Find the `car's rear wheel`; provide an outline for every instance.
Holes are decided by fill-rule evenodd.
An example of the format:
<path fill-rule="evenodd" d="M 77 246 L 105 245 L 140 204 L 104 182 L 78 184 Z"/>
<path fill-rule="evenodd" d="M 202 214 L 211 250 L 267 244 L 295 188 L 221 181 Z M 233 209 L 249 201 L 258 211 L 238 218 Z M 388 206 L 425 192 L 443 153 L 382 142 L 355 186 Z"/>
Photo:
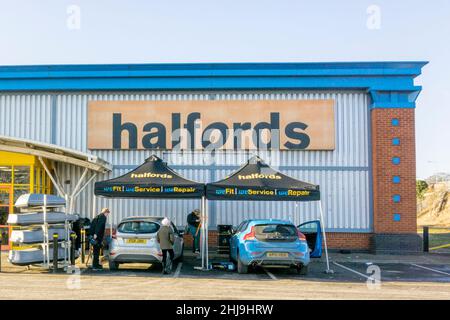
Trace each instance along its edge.
<path fill-rule="evenodd" d="M 118 263 L 113 261 L 109 261 L 109 269 L 112 270 L 118 270 L 119 266 L 119 264 Z"/>
<path fill-rule="evenodd" d="M 299 275 L 307 275 L 308 273 L 308 266 L 299 266 L 301 267 L 297 267 L 297 271 Z"/>
<path fill-rule="evenodd" d="M 248 265 L 244 264 L 241 260 L 238 251 L 237 258 L 237 270 L 239 274 L 244 274 L 248 273 Z"/>

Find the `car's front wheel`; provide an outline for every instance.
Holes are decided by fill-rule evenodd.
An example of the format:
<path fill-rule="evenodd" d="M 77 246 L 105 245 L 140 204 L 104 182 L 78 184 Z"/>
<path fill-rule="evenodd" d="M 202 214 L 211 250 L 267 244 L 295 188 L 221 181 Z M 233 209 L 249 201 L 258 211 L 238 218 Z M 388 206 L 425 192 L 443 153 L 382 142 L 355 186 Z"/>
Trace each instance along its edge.
<path fill-rule="evenodd" d="M 248 273 L 248 265 L 244 264 L 241 260 L 238 251 L 237 258 L 237 270 L 239 274 L 244 274 Z"/>
<path fill-rule="evenodd" d="M 112 270 L 118 270 L 119 266 L 119 264 L 118 263 L 113 261 L 109 261 L 109 269 Z"/>

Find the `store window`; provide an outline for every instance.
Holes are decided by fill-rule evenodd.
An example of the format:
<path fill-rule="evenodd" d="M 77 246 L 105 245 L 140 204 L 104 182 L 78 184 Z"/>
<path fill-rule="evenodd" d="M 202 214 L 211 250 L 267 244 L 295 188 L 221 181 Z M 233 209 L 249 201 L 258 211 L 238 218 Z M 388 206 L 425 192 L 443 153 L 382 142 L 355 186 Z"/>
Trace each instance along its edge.
<path fill-rule="evenodd" d="M 11 183 L 12 181 L 12 167 L 10 166 L 0 166 L 0 184 L 5 183 Z"/>
<path fill-rule="evenodd" d="M 3 153 L 0 159 L 0 222 L 5 221 L 8 213 L 16 212 L 20 211 L 13 205 L 22 194 L 31 193 L 45 193 L 49 194 L 52 192 L 50 181 L 45 171 L 39 164 L 35 162 L 32 156 L 21 163 L 21 161 L 12 153 Z"/>
<path fill-rule="evenodd" d="M 10 202 L 10 198 L 9 191 L 7 188 L 0 188 L 0 206 L 9 206 Z"/>
<path fill-rule="evenodd" d="M 14 184 L 17 185 L 28 185 L 29 187 L 30 181 L 30 166 L 14 166 L 13 174 L 14 176 Z"/>

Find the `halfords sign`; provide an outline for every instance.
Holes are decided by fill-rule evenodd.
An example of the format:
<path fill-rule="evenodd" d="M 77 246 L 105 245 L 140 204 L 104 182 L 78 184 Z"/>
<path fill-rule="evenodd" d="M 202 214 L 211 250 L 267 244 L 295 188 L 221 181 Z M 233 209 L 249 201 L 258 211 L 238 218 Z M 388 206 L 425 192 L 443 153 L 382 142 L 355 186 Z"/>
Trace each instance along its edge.
<path fill-rule="evenodd" d="M 334 100 L 271 100 L 241 101 L 90 101 L 88 107 L 88 149 L 189 149 L 193 150 L 214 149 L 250 149 L 315 150 L 333 150 L 335 145 Z"/>

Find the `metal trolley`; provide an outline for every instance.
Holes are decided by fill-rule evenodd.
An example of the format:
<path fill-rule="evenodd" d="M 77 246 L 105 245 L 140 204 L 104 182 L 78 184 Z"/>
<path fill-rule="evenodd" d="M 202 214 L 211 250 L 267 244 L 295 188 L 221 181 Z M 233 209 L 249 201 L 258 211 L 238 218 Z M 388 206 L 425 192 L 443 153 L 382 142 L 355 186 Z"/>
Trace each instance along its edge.
<path fill-rule="evenodd" d="M 33 248 L 40 248 L 42 251 L 42 262 L 32 262 L 28 264 L 21 264 L 29 267 L 33 265 L 37 266 L 57 272 L 58 269 L 62 269 L 67 270 L 75 265 L 75 260 L 76 256 L 75 249 L 75 234 L 73 233 L 67 205 L 67 198 L 63 206 L 57 206 L 64 209 L 65 217 L 64 221 L 54 223 L 48 221 L 48 215 L 54 207 L 48 208 L 47 194 L 43 194 L 43 204 L 40 208 L 43 214 L 43 220 L 42 224 L 34 224 L 23 226 L 11 225 L 12 230 L 35 230 L 41 228 L 43 237 L 42 242 L 36 243 L 12 242 L 10 250 L 23 250 Z M 59 233 L 52 233 L 51 230 L 59 229 L 63 231 Z M 31 209 L 20 209 L 23 214 Z M 32 207 L 35 210 L 40 207 Z"/>

